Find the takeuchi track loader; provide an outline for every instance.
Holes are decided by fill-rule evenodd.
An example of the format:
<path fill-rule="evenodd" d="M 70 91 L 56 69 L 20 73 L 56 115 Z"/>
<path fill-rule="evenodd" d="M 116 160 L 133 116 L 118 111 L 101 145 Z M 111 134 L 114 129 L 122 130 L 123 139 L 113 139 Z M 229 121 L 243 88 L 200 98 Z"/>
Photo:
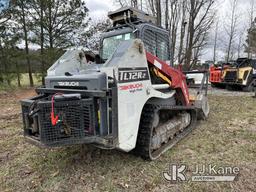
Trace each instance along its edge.
<path fill-rule="evenodd" d="M 155 18 L 133 8 L 127 7 L 108 14 L 113 21 L 113 27 L 109 29 L 102 35 L 101 46 L 99 55 L 92 56 L 81 50 L 69 50 L 62 56 L 48 69 L 44 87 L 36 88 L 37 96 L 21 101 L 25 138 L 30 142 L 39 146 L 54 147 L 76 144 L 92 144 L 105 149 L 117 149 L 127 152 L 131 151 L 146 159 L 154 160 L 188 134 L 196 125 L 197 119 L 204 119 L 208 117 L 209 109 L 207 95 L 207 70 L 204 74 L 203 82 L 195 95 L 191 97 L 186 82 L 186 76 L 180 71 L 167 64 L 169 57 L 169 37 L 167 31 L 153 24 Z"/>

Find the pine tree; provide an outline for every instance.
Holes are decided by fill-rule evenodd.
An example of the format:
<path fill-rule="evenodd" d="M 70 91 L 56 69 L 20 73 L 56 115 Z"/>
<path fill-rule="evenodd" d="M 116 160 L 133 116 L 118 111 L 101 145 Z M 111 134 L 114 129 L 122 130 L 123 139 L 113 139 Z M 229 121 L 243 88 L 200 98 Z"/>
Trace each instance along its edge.
<path fill-rule="evenodd" d="M 28 2 L 29 9 L 29 14 L 33 21 L 33 24 L 31 29 L 35 35 L 33 37 L 33 42 L 40 45 L 41 49 L 41 59 L 42 73 L 44 74 L 46 68 L 54 62 L 62 53 L 62 49 L 72 46 L 77 44 L 77 40 L 85 30 L 87 28 L 89 19 L 88 16 L 88 10 L 83 0 L 32 0 Z"/>
<path fill-rule="evenodd" d="M 28 2 L 31 2 L 28 0 L 16 0 L 13 5 L 14 7 L 12 11 L 13 19 L 15 21 L 18 23 L 17 28 L 18 29 L 22 31 L 22 37 L 20 37 L 24 40 L 25 44 L 25 50 L 26 60 L 29 78 L 29 82 L 31 87 L 34 86 L 34 82 L 32 74 L 32 67 L 30 58 L 29 53 L 29 46 L 30 40 L 29 33 L 30 29 L 31 19 L 27 13 L 29 12 Z"/>
<path fill-rule="evenodd" d="M 30 12 L 30 16 L 34 19 L 33 32 L 35 32 L 36 36 L 40 38 L 41 26 L 43 27 L 43 34 L 45 47 L 54 48 L 65 48 L 74 45 L 75 39 L 81 30 L 85 30 L 88 25 L 88 9 L 85 4 L 84 1 L 80 0 L 33 0 L 29 2 Z M 38 39 L 39 45 L 40 43 L 40 39 Z"/>

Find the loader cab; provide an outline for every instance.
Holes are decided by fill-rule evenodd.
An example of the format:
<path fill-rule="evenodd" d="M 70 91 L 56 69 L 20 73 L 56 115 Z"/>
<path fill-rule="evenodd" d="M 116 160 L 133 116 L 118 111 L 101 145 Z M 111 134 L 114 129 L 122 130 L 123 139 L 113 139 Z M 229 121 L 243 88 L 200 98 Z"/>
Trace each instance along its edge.
<path fill-rule="evenodd" d="M 130 7 L 126 8 L 123 8 L 119 11 L 113 13 L 109 13 L 109 18 L 113 20 L 113 27 L 109 29 L 101 36 L 100 55 L 101 59 L 105 62 L 114 52 L 120 43 L 120 42 L 137 38 L 142 40 L 144 44 L 146 51 L 147 51 L 156 56 L 160 59 L 164 61 L 170 61 L 169 44 L 169 35 L 168 31 L 162 28 L 155 25 L 152 21 L 154 19 L 148 20 L 144 20 L 147 14 L 145 13 Z M 136 18 L 132 17 L 127 21 L 120 19 L 120 15 L 126 14 L 127 12 L 131 15 L 132 14 L 137 14 Z M 119 20 L 117 21 L 115 20 L 116 16 Z M 144 16 L 138 16 L 139 13 Z"/>
<path fill-rule="evenodd" d="M 251 59 L 245 58 L 238 58 L 236 61 L 236 66 L 237 68 L 250 67 L 252 63 L 251 64 Z"/>

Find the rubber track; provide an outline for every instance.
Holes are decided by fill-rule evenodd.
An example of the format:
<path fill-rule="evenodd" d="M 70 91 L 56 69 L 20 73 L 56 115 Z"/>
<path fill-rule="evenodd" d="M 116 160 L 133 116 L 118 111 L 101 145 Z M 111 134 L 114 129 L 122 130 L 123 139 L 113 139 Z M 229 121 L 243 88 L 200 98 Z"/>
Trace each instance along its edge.
<path fill-rule="evenodd" d="M 140 156 L 144 159 L 148 160 L 152 160 L 150 156 L 150 150 L 151 130 L 154 118 L 154 114 L 159 110 L 166 107 L 157 106 L 148 104 L 146 104 L 143 109 L 140 122 L 138 135 L 137 140 L 136 147 L 134 150 L 134 154 L 138 156 Z M 172 147 L 173 146 L 190 132 L 195 127 L 197 115 L 196 114 L 193 116 L 191 116 L 192 120 L 190 125 L 186 128 L 185 128 L 183 132 L 177 135 L 167 146 L 163 146 L 162 152 L 155 158 L 157 158 L 163 153 L 166 151 L 165 148 L 168 149 Z M 175 110 L 176 110 L 174 106 L 173 109 L 171 109 L 173 107 L 170 107 L 170 110 Z M 192 112 L 196 113 L 196 110 Z"/>
<path fill-rule="evenodd" d="M 149 151 L 150 147 L 151 131 L 151 126 L 152 128 L 154 114 L 156 109 L 155 109 L 154 105 L 146 104 L 143 109 L 140 122 L 138 134 L 137 139 L 136 147 L 134 150 L 135 155 L 140 156 L 145 159 L 150 160 Z"/>

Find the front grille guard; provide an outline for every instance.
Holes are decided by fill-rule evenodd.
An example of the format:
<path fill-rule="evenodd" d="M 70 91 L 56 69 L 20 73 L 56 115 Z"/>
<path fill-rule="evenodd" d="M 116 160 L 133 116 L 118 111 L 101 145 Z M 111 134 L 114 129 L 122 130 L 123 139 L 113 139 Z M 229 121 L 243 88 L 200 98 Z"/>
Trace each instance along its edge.
<path fill-rule="evenodd" d="M 117 108 L 116 99 L 112 99 L 112 94 L 117 95 L 116 88 L 106 91 L 73 90 L 71 89 L 57 89 L 39 88 L 35 90 L 39 95 L 35 97 L 21 101 L 24 130 L 24 134 L 28 141 L 38 145 L 47 146 L 51 147 L 85 143 L 93 143 L 101 145 L 105 147 L 112 147 L 115 145 L 117 138 Z M 62 94 L 76 93 L 81 94 L 82 99 L 76 100 L 71 100 L 59 101 L 54 103 L 55 113 L 60 116 L 60 120 L 56 126 L 52 126 L 50 118 L 51 106 L 51 102 L 49 99 L 54 93 L 64 93 Z M 108 109 L 110 105 L 111 110 Z"/>
<path fill-rule="evenodd" d="M 224 79 L 225 82 L 234 82 L 235 83 L 237 79 L 237 71 L 227 71 L 225 76 Z"/>

